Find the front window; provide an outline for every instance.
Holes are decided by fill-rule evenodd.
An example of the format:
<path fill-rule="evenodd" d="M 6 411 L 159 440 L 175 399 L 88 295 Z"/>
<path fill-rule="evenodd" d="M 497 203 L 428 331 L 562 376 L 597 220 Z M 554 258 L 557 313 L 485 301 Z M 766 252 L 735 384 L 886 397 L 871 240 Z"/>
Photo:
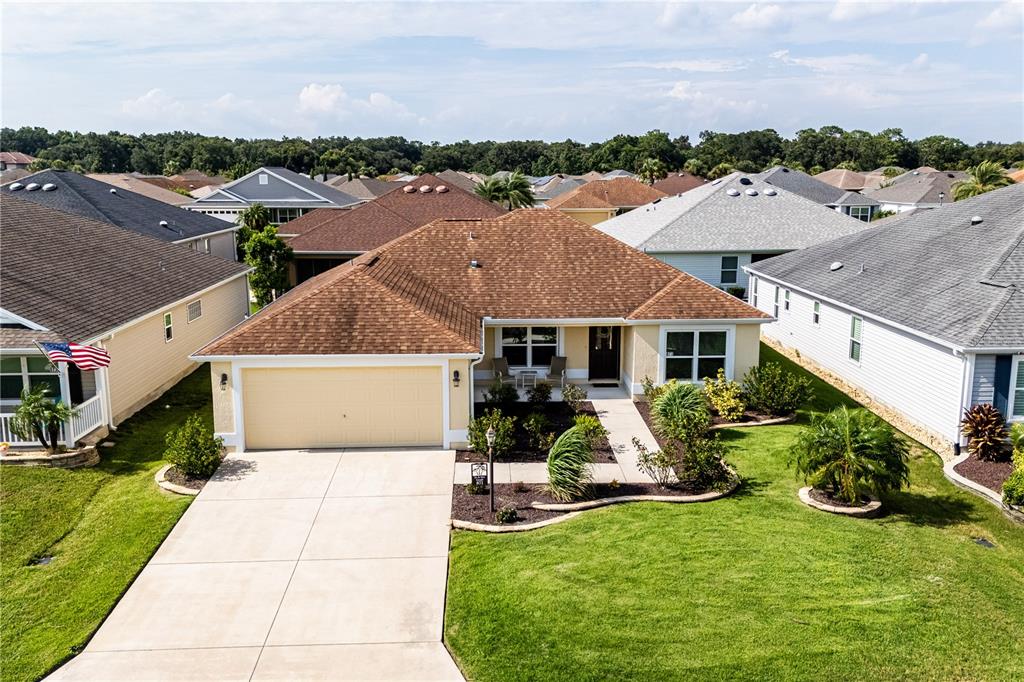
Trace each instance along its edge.
<path fill-rule="evenodd" d="M 557 354 L 557 327 L 502 327 L 501 332 L 501 344 L 502 356 L 506 358 L 510 366 L 529 367 L 546 367 L 551 365 L 551 359 Z"/>
<path fill-rule="evenodd" d="M 270 208 L 270 221 L 272 224 L 279 225 L 302 216 L 302 209 L 286 207 L 284 208 Z"/>
<path fill-rule="evenodd" d="M 0 358 L 0 400 L 16 402 L 20 400 L 22 391 L 27 388 L 31 390 L 41 385 L 46 386 L 48 390 L 47 396 L 58 401 L 61 397 L 60 379 L 57 371 L 47 358 L 42 356 L 28 356 L 12 357 Z"/>
<path fill-rule="evenodd" d="M 1024 361 L 1018 358 L 1016 369 L 1016 373 L 1011 388 L 1011 418 L 1024 418 Z"/>
<path fill-rule="evenodd" d="M 173 338 L 173 322 L 171 313 L 165 313 L 163 320 L 165 342 L 170 342 Z"/>
<path fill-rule="evenodd" d="M 724 285 L 737 283 L 738 263 L 738 256 L 723 256 L 721 260 L 721 269 L 720 282 Z"/>
<path fill-rule="evenodd" d="M 856 362 L 860 362 L 861 356 L 861 348 L 862 328 L 863 322 L 862 318 L 855 316 L 851 316 L 851 325 L 849 351 L 849 358 Z"/>
<path fill-rule="evenodd" d="M 850 208 L 849 216 L 866 222 L 870 222 L 871 216 L 871 206 L 854 206 Z"/>
<path fill-rule="evenodd" d="M 666 361 L 665 380 L 674 379 L 685 381 L 701 380 L 706 377 L 716 377 L 719 369 L 725 369 L 727 349 L 727 331 L 679 331 L 666 333 Z"/>

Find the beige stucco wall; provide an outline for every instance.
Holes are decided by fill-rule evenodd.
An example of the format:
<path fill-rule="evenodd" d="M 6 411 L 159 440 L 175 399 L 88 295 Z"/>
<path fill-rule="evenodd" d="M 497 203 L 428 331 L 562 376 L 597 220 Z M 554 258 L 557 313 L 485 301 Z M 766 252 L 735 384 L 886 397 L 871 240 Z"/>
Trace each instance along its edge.
<path fill-rule="evenodd" d="M 214 433 L 233 433 L 235 429 L 232 392 L 233 384 L 231 362 L 211 362 L 210 366 L 214 428 Z M 222 390 L 220 384 L 221 374 L 226 374 L 228 378 L 227 386 Z"/>
<path fill-rule="evenodd" d="M 589 327 L 565 327 L 563 331 L 563 342 L 564 352 L 567 359 L 566 364 L 568 370 L 587 370 L 589 366 Z"/>
<path fill-rule="evenodd" d="M 234 325 L 243 320 L 248 308 L 246 281 L 244 277 L 238 277 L 195 298 L 186 299 L 177 305 L 162 309 L 133 325 L 117 332 L 102 342 L 112 357 L 108 373 L 112 420 L 116 425 L 143 407 L 195 368 L 195 363 L 188 358 L 191 354 Z M 190 323 L 186 321 L 186 305 L 197 298 L 202 299 L 202 316 Z M 172 312 L 174 338 L 169 343 L 164 340 L 163 315 L 167 312 Z"/>
<path fill-rule="evenodd" d="M 564 210 L 562 212 L 571 217 L 584 223 L 592 226 L 607 220 L 615 215 L 615 211 L 606 209 L 598 209 L 594 210 L 582 210 L 578 211 Z"/>
<path fill-rule="evenodd" d="M 639 325 L 633 327 L 632 352 L 632 381 L 638 385 L 646 376 L 657 382 L 659 375 L 659 363 L 660 325 Z"/>
<path fill-rule="evenodd" d="M 760 324 L 737 324 L 735 338 L 734 380 L 741 381 L 748 370 L 759 363 L 760 339 Z"/>
<path fill-rule="evenodd" d="M 483 370 L 489 370 L 493 368 L 492 362 L 494 357 L 495 339 L 495 328 L 489 327 L 484 329 L 484 353 L 481 362 L 476 365 L 476 368 Z"/>
<path fill-rule="evenodd" d="M 450 360 L 448 381 L 449 391 L 449 429 L 458 430 L 468 428 L 470 417 L 470 406 L 472 397 L 470 391 L 469 365 L 470 360 Z M 460 373 L 460 382 L 458 388 L 454 384 L 453 377 L 456 370 Z"/>

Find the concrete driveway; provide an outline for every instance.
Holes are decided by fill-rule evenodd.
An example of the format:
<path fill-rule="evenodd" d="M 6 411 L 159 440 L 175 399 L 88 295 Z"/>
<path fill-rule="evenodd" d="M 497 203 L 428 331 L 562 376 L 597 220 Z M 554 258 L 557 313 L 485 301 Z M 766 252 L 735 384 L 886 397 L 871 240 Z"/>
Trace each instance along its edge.
<path fill-rule="evenodd" d="M 193 503 L 85 649 L 49 679 L 58 680 L 462 680 L 442 642 L 454 453 L 447 451 L 340 451 L 253 452 L 230 456 Z"/>

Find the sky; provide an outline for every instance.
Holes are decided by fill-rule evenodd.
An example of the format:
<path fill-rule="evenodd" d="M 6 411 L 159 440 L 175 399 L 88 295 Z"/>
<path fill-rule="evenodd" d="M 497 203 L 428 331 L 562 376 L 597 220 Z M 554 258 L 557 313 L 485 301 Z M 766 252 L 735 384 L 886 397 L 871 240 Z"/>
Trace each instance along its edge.
<path fill-rule="evenodd" d="M 21 2 L 2 2 L 0 121 L 5 126 L 39 125 L 54 130 L 149 132 L 184 130 L 230 137 L 401 135 L 423 141 L 536 139 L 593 141 L 656 129 L 696 139 L 699 132 L 772 128 L 787 136 L 802 128 L 830 125 L 872 131 L 898 126 L 912 139 L 940 133 L 972 142 L 1024 140 L 1024 0 L 993 2 L 787 2 L 497 2 L 319 3 L 133 2 L 129 4 Z"/>

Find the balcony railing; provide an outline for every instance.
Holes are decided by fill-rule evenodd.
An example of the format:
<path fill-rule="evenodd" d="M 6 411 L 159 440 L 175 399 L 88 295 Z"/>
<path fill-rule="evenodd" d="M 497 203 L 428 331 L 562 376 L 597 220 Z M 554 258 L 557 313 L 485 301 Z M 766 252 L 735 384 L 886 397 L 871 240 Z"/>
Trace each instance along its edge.
<path fill-rule="evenodd" d="M 75 406 L 79 413 L 62 427 L 60 436 L 62 445 L 71 446 L 81 438 L 99 427 L 104 423 L 102 407 L 100 396 L 97 395 Z M 14 446 L 38 444 L 36 440 L 23 440 L 13 433 L 10 427 L 10 422 L 14 415 L 10 413 L 0 413 L 0 441 L 6 442 Z"/>

